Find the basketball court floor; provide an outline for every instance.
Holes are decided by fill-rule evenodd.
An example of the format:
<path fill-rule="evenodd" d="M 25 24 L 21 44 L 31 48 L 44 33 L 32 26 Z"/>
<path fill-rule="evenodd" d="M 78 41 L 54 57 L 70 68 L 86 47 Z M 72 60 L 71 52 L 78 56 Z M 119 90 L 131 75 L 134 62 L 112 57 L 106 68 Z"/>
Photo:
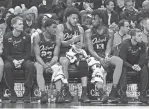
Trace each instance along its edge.
<path fill-rule="evenodd" d="M 65 108 L 74 109 L 149 109 L 149 103 L 147 104 L 143 104 L 137 101 L 133 102 L 129 102 L 128 104 L 113 104 L 107 103 L 109 104 L 103 104 L 100 102 L 83 103 L 77 102 L 67 103 L 59 104 L 53 103 L 41 104 L 36 102 L 28 103 L 24 103 L 21 101 L 16 102 L 18 103 L 9 103 L 9 101 L 7 100 L 2 103 L 0 103 L 0 108 L 15 108 L 19 109 L 24 108 L 45 108 L 58 109 L 62 108 L 61 109 Z"/>

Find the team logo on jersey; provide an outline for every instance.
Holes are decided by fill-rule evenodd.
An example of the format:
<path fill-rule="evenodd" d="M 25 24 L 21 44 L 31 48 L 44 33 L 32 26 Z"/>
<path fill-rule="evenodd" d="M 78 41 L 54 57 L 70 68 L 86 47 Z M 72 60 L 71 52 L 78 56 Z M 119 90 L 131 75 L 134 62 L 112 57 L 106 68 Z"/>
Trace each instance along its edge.
<path fill-rule="evenodd" d="M 12 42 L 12 38 L 8 38 L 8 42 Z"/>

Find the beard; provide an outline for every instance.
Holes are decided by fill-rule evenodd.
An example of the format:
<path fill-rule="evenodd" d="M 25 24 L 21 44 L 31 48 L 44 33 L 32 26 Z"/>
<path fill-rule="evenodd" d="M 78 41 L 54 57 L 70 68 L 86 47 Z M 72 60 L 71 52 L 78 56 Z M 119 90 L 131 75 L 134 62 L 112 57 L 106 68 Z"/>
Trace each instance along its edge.
<path fill-rule="evenodd" d="M 69 20 L 68 22 L 69 24 L 72 28 L 76 26 L 77 25 L 73 25 Z"/>

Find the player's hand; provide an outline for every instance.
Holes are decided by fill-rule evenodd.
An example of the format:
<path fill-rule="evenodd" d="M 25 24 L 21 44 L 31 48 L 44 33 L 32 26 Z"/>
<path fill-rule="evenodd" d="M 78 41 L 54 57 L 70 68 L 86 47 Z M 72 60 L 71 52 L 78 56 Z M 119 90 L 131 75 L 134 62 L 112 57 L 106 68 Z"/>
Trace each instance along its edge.
<path fill-rule="evenodd" d="M 72 38 L 73 42 L 74 43 L 80 41 L 81 37 L 80 36 L 76 31 Z"/>
<path fill-rule="evenodd" d="M 19 61 L 14 59 L 13 62 L 15 66 L 15 68 L 20 68 L 21 66 Z"/>
<path fill-rule="evenodd" d="M 82 47 L 82 46 L 81 42 L 77 42 L 75 45 L 75 46 L 77 49 L 81 49 Z"/>
<path fill-rule="evenodd" d="M 105 59 L 102 58 L 99 60 L 102 66 L 106 68 L 108 67 L 108 64 Z"/>
<path fill-rule="evenodd" d="M 141 67 L 138 65 L 136 64 L 133 66 L 134 70 L 139 71 L 137 72 L 141 71 Z"/>

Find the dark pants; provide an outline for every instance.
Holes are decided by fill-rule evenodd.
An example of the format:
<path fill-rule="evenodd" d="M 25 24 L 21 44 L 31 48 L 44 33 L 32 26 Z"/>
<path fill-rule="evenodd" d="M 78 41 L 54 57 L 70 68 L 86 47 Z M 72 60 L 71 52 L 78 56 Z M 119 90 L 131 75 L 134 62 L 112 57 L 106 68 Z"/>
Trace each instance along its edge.
<path fill-rule="evenodd" d="M 137 76 L 140 76 L 140 91 L 143 92 L 141 91 L 146 91 L 147 90 L 148 82 L 148 73 L 147 68 L 148 67 L 144 66 L 142 67 L 140 72 L 137 72 Z M 122 95 L 126 95 L 127 85 L 127 73 L 128 71 L 132 71 L 133 70 L 126 68 L 128 67 L 123 66 L 122 74 L 120 79 L 119 84 L 120 91 Z"/>
<path fill-rule="evenodd" d="M 25 79 L 24 86 L 30 88 L 31 88 L 33 84 L 33 80 L 35 69 L 33 63 L 29 60 L 25 61 L 22 63 L 21 69 L 25 71 Z M 5 61 L 4 66 L 5 76 L 4 74 L 6 82 L 10 90 L 10 91 L 14 91 L 14 77 L 13 73 L 15 69 L 15 67 L 13 63 L 9 61 Z"/>

